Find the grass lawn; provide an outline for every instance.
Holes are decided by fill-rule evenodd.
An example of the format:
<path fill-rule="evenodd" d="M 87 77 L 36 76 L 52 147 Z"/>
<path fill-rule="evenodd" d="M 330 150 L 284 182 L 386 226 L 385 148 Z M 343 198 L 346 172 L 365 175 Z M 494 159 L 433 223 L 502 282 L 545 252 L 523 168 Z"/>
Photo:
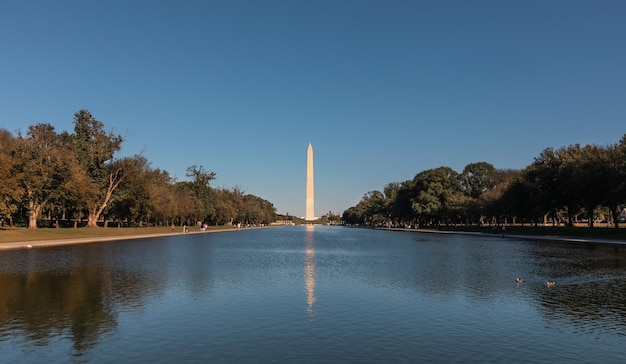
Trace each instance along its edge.
<path fill-rule="evenodd" d="M 132 235 L 167 234 L 172 232 L 172 228 L 164 225 L 159 227 L 125 227 L 119 228 L 115 227 L 101 228 L 41 228 L 37 229 L 17 228 L 7 228 L 0 230 L 0 243 L 13 242 L 46 240 L 67 239 L 93 237 L 127 236 Z M 207 230 L 217 230 L 232 229 L 231 227 L 219 226 L 209 226 Z M 181 226 L 176 226 L 173 233 L 182 233 L 183 231 Z M 190 226 L 190 232 L 198 231 L 198 227 Z"/>

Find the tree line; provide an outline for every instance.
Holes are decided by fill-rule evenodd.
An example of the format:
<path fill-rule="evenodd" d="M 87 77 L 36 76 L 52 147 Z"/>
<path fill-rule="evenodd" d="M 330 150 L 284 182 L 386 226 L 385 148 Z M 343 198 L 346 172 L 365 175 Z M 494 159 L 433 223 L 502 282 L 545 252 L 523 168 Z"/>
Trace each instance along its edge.
<path fill-rule="evenodd" d="M 444 166 L 419 172 L 412 180 L 388 183 L 382 191 L 368 191 L 357 204 L 344 212 L 343 219 L 346 223 L 376 226 L 433 226 L 453 224 L 499 224 L 503 223 L 526 224 L 561 224 L 572 226 L 578 222 L 585 222 L 590 227 L 594 227 L 594 222 L 603 221 L 619 228 L 619 222 L 624 222 L 624 214 L 622 210 L 626 204 L 626 134 L 618 143 L 605 146 L 576 144 L 555 149 L 547 148 L 540 153 L 529 166 L 521 170 L 505 169 L 496 169 L 490 163 L 482 162 L 468 164 L 461 173 Z"/>
<path fill-rule="evenodd" d="M 64 225 L 106 226 L 110 223 L 133 225 L 151 224 L 156 225 L 184 224 L 191 225 L 199 221 L 208 224 L 266 224 L 275 221 L 276 210 L 270 202 L 254 195 L 246 194 L 238 188 L 214 188 L 209 183 L 215 179 L 215 173 L 194 165 L 187 168 L 188 181 L 178 181 L 166 171 L 151 168 L 149 162 L 140 154 L 129 157 L 118 157 L 124 138 L 104 129 L 104 124 L 98 120 L 87 110 L 81 110 L 74 114 L 74 133 L 57 132 L 51 124 L 40 123 L 29 126 L 25 132 L 19 131 L 15 134 L 0 128 L 0 219 L 12 225 L 23 220 L 31 229 L 46 224 L 58 227 Z"/>

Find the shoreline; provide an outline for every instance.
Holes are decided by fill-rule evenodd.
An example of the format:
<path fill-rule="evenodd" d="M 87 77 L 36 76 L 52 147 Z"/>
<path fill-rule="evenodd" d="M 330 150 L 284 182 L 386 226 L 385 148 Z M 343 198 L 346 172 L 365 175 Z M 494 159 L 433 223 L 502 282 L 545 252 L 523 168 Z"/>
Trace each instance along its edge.
<path fill-rule="evenodd" d="M 35 240 L 31 241 L 24 241 L 0 243 L 0 251 L 27 249 L 46 247 L 80 244 L 84 244 L 125 240 L 149 239 L 149 238 L 173 236 L 189 235 L 211 233 L 219 232 L 238 231 L 253 229 L 258 229 L 259 227 L 254 228 L 250 228 L 234 229 L 230 228 L 220 229 L 215 229 L 203 231 L 191 231 L 186 233 L 182 232 L 155 233 L 128 235 L 102 236 L 62 239 Z"/>
<path fill-rule="evenodd" d="M 127 240 L 148 239 L 158 237 L 176 236 L 211 233 L 248 230 L 253 229 L 259 229 L 265 227 L 253 227 L 236 229 L 229 228 L 200 231 L 156 233 L 128 235 L 102 236 L 62 239 L 55 239 L 11 242 L 0 243 L 0 251 L 27 249 L 58 246 Z M 626 241 L 620 240 L 589 238 L 580 238 L 549 236 L 529 235 L 507 234 L 488 234 L 480 232 L 464 231 L 448 231 L 424 229 L 392 228 L 369 228 L 369 229 L 418 233 L 443 234 L 450 234 L 480 236 L 501 239 L 511 238 L 527 240 L 539 240 L 569 243 L 579 243 L 622 246 L 626 246 Z"/>
<path fill-rule="evenodd" d="M 377 228 L 375 229 L 382 230 L 424 233 L 443 234 L 451 234 L 468 235 L 489 237 L 502 239 L 511 238 L 529 240 L 538 240 L 555 241 L 569 243 L 585 243 L 592 244 L 613 245 L 626 246 L 626 241 L 609 239 L 589 238 L 577 238 L 553 236 L 530 235 L 508 234 L 489 234 L 480 232 L 464 231 L 449 231 L 441 230 L 419 229 L 395 228 Z"/>

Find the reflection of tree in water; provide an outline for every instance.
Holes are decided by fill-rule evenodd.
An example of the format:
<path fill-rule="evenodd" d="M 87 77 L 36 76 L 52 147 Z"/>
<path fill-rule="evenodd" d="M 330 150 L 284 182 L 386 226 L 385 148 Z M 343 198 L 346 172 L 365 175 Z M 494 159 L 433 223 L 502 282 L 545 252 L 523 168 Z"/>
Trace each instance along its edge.
<path fill-rule="evenodd" d="M 391 247 L 387 244 L 375 249 L 380 250 L 381 255 L 357 255 L 351 258 L 357 266 L 367 267 L 358 276 L 369 284 L 385 287 L 395 287 L 399 289 L 410 288 L 437 299 L 447 299 L 453 296 L 463 296 L 471 300 L 483 302 L 495 299 L 504 290 L 510 289 L 511 280 L 502 282 L 504 272 L 510 270 L 512 265 L 507 249 L 494 249 L 491 240 L 484 242 L 480 240 L 460 236 L 431 234 L 422 235 L 416 234 L 414 239 L 415 243 L 397 244 Z"/>
<path fill-rule="evenodd" d="M 515 292 L 510 301 L 522 300 L 546 315 L 546 321 L 559 320 L 581 332 L 610 333 L 624 333 L 626 328 L 626 282 L 623 275 L 626 270 L 626 249 L 608 246 L 575 244 L 540 241 L 511 241 L 492 238 L 416 234 L 412 245 L 395 244 L 391 250 L 388 246 L 380 248 L 373 244 L 364 251 L 380 250 L 381 254 L 356 255 L 347 257 L 353 266 L 363 267 L 356 276 L 371 285 L 400 289 L 411 288 L 432 298 L 445 300 L 454 297 L 462 297 L 476 303 L 494 302 Z M 515 278 L 520 275 L 525 281 L 514 292 Z M 556 286 L 549 288 L 545 286 L 546 280 L 556 280 Z M 366 240 L 360 245 L 368 245 Z"/>
<path fill-rule="evenodd" d="M 97 343 L 99 337 L 116 326 L 115 317 L 103 288 L 100 271 L 92 269 L 85 269 L 74 274 L 68 273 L 44 273 L 28 277 L 0 274 L 0 291 L 3 298 L 3 310 L 7 316 L 1 318 L 1 322 L 10 322 L 12 327 L 19 329 L 28 341 L 33 341 L 36 346 L 45 345 L 49 339 L 63 334 L 67 332 L 72 339 L 76 355 L 82 355 L 88 349 Z"/>
<path fill-rule="evenodd" d="M 601 334 L 623 334 L 626 327 L 626 284 L 623 273 L 626 269 L 626 249 L 609 246 L 593 245 L 575 245 L 547 244 L 536 245 L 534 252 L 537 264 L 535 268 L 538 273 L 556 281 L 555 287 L 538 286 L 534 288 L 540 310 L 545 316 L 547 322 L 565 321 L 576 331 Z"/>
<path fill-rule="evenodd" d="M 554 287 L 538 289 L 537 296 L 541 307 L 540 312 L 544 314 L 548 322 L 555 321 L 564 321 L 580 332 L 601 334 L 608 333 L 623 335 L 626 328 L 626 285 L 621 278 L 614 277 L 599 281 L 576 284 L 559 285 L 558 281 Z M 558 327 L 563 327 L 560 323 Z"/>
<path fill-rule="evenodd" d="M 117 310 L 119 305 L 140 307 L 137 301 L 142 301 L 148 287 L 160 286 L 158 282 L 151 282 L 151 277 L 134 272 L 122 272 L 103 268 L 102 259 L 107 259 L 107 250 L 99 250 L 86 255 L 74 256 L 69 253 L 31 250 L 26 253 L 22 252 L 13 254 L 12 268 L 8 265 L 0 265 L 0 338 L 11 336 L 20 335 L 35 347 L 40 347 L 44 350 L 49 341 L 61 337 L 68 337 L 72 340 L 75 358 L 80 358 L 87 354 L 89 349 L 97 345 L 102 335 L 112 331 L 117 327 Z"/>

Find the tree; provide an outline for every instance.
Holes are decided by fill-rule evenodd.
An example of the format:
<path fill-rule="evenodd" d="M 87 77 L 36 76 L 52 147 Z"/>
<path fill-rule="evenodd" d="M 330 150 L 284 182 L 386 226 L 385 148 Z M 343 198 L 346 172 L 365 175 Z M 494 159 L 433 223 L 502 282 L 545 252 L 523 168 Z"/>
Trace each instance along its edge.
<path fill-rule="evenodd" d="M 460 180 L 459 181 L 462 188 L 466 195 L 477 200 L 485 193 L 495 188 L 495 184 L 494 175 L 496 170 L 492 164 L 485 162 L 470 163 L 466 166 L 460 176 Z"/>
<path fill-rule="evenodd" d="M 12 221 L 12 215 L 18 210 L 18 206 L 22 199 L 23 189 L 20 185 L 21 172 L 18 169 L 18 162 L 15 157 L 17 141 L 6 129 L 0 129 L 0 219 L 7 217 Z"/>
<path fill-rule="evenodd" d="M 603 180 L 606 189 L 603 193 L 602 203 L 609 208 L 612 213 L 611 215 L 615 217 L 620 212 L 620 208 L 626 203 L 626 133 L 617 144 L 609 146 L 606 150 L 603 166 Z M 619 228 L 619 221 L 615 220 L 615 227 Z"/>
<path fill-rule="evenodd" d="M 458 173 L 448 167 L 438 167 L 438 168 L 427 170 L 417 174 L 413 180 L 417 194 L 412 200 L 412 207 L 421 220 L 437 220 L 434 222 L 438 224 L 443 221 L 448 222 L 452 208 L 452 202 L 461 200 L 454 195 L 462 192 Z"/>
<path fill-rule="evenodd" d="M 176 218 L 183 223 L 188 225 L 198 220 L 203 216 L 205 211 L 204 206 L 201 201 L 197 198 L 193 189 L 192 188 L 192 183 L 187 181 L 174 183 L 173 192 L 177 214 Z"/>
<path fill-rule="evenodd" d="M 157 169 L 144 172 L 144 178 L 148 195 L 149 205 L 149 214 L 151 214 L 158 225 L 159 221 L 169 225 L 174 222 L 174 218 L 178 215 L 174 193 L 173 180 L 169 175 L 167 171 L 162 171 Z"/>
<path fill-rule="evenodd" d="M 576 144 L 554 150 L 550 148 L 545 150 L 527 170 L 526 176 L 530 178 L 529 182 L 534 185 L 539 194 L 541 203 L 553 214 L 556 220 L 556 211 L 564 206 L 567 210 L 568 216 L 568 226 L 573 226 L 574 220 L 584 205 L 586 207 L 592 227 L 594 209 L 603 201 L 601 195 L 607 194 L 603 184 L 604 176 L 609 172 L 603 170 L 603 165 L 605 165 L 602 148 L 589 145 L 582 147 Z"/>
<path fill-rule="evenodd" d="M 606 199 L 613 187 L 611 184 L 613 181 L 609 158 L 608 150 L 599 146 L 587 145 L 579 151 L 579 154 L 576 159 L 572 161 L 574 173 L 572 177 L 571 184 L 576 186 L 578 203 L 585 208 L 588 215 L 588 227 L 592 228 L 594 226 L 595 210 L 603 203 L 608 202 Z"/>
<path fill-rule="evenodd" d="M 478 208 L 481 212 L 482 216 L 487 216 L 493 219 L 504 216 L 504 217 L 511 216 L 514 224 L 518 216 L 512 204 L 508 199 L 514 197 L 509 194 L 506 197 L 507 192 L 517 191 L 522 189 L 516 189 L 509 191 L 510 188 L 515 186 L 521 177 L 521 171 L 509 169 L 497 169 L 492 174 L 494 184 L 493 188 L 484 193 L 478 203 Z M 530 196 L 523 195 L 523 200 L 530 201 Z"/>
<path fill-rule="evenodd" d="M 398 220 L 398 216 L 394 215 L 394 212 L 398 197 L 398 194 L 402 187 L 401 183 L 393 182 L 388 184 L 383 188 L 384 200 L 384 216 L 386 216 L 388 220 L 388 224 Z"/>
<path fill-rule="evenodd" d="M 417 218 L 416 213 L 412 206 L 412 198 L 417 195 L 417 191 L 415 189 L 415 184 L 413 180 L 408 180 L 399 184 L 399 187 L 396 193 L 395 199 L 391 207 L 391 213 L 395 220 L 396 220 L 401 224 L 410 225 L 414 223 Z"/>
<path fill-rule="evenodd" d="M 74 150 L 80 164 L 89 178 L 89 182 L 82 193 L 84 206 L 87 211 L 88 218 L 87 227 L 97 227 L 97 222 L 108 204 L 115 191 L 123 180 L 136 171 L 141 162 L 138 156 L 116 160 L 115 155 L 121 148 L 123 136 L 105 132 L 103 123 L 95 119 L 89 111 L 81 110 L 74 114 Z"/>
<path fill-rule="evenodd" d="M 215 212 L 215 194 L 210 184 L 211 181 L 215 179 L 216 174 L 213 172 L 204 170 L 203 166 L 198 166 L 193 165 L 187 168 L 187 177 L 191 177 L 192 181 L 188 185 L 194 197 L 199 203 L 202 210 L 199 215 L 195 216 L 195 218 L 205 221 Z"/>
<path fill-rule="evenodd" d="M 380 226 L 384 224 L 388 219 L 385 206 L 386 208 L 385 198 L 384 194 L 380 191 L 374 190 L 375 191 L 370 191 L 363 196 L 361 203 L 363 204 L 365 217 L 365 222 L 373 226 Z"/>
<path fill-rule="evenodd" d="M 349 208 L 343 212 L 343 220 L 344 220 L 346 224 L 353 225 L 358 225 L 363 224 L 364 220 L 362 215 L 358 209 L 358 203 L 357 205 Z"/>
<path fill-rule="evenodd" d="M 560 185 L 564 182 L 559 180 L 559 170 L 562 165 L 557 153 L 551 148 L 546 148 L 539 156 L 535 158 L 533 163 L 525 169 L 524 176 L 531 189 L 536 193 L 536 200 L 543 211 L 547 213 L 551 213 L 553 217 L 553 226 L 556 222 L 557 218 L 557 210 L 564 206 L 565 204 L 561 195 L 562 190 Z"/>
<path fill-rule="evenodd" d="M 537 212 L 537 208 L 538 204 L 536 198 L 536 194 L 533 186 L 532 186 L 523 178 L 521 172 L 517 179 L 510 183 L 506 189 L 496 198 L 494 198 L 492 203 L 498 206 L 492 209 L 509 214 L 520 219 L 523 226 L 526 220 L 533 217 Z"/>
<path fill-rule="evenodd" d="M 126 160 L 127 165 L 123 167 L 127 172 L 127 177 L 120 183 L 115 196 L 111 197 L 109 206 L 103 212 L 105 215 L 105 228 L 107 225 L 108 215 L 113 215 L 119 220 L 136 221 L 140 227 L 144 221 L 148 220 L 150 212 L 150 198 L 149 189 L 152 181 L 150 179 L 151 175 L 148 161 L 143 156 L 137 156 L 133 158 Z"/>
<path fill-rule="evenodd" d="M 71 154 L 69 147 L 61 144 L 61 140 L 52 125 L 44 123 L 29 126 L 26 136 L 19 135 L 18 145 L 16 149 L 17 167 L 20 176 L 19 183 L 24 192 L 29 212 L 29 228 L 36 229 L 38 220 L 45 205 L 54 198 L 58 196 L 64 185 L 71 177 L 71 171 L 68 162 L 67 154 Z"/>
<path fill-rule="evenodd" d="M 256 196 L 247 194 L 249 195 L 243 195 L 241 206 L 239 206 L 238 216 L 240 216 L 241 221 L 250 224 L 267 224 L 276 220 L 276 215 L 274 206 L 270 202 Z"/>
<path fill-rule="evenodd" d="M 220 188 L 216 191 L 215 212 L 211 219 L 214 224 L 228 224 L 232 225 L 238 218 L 238 211 L 243 202 L 243 192 L 236 188 L 232 190 Z"/>

